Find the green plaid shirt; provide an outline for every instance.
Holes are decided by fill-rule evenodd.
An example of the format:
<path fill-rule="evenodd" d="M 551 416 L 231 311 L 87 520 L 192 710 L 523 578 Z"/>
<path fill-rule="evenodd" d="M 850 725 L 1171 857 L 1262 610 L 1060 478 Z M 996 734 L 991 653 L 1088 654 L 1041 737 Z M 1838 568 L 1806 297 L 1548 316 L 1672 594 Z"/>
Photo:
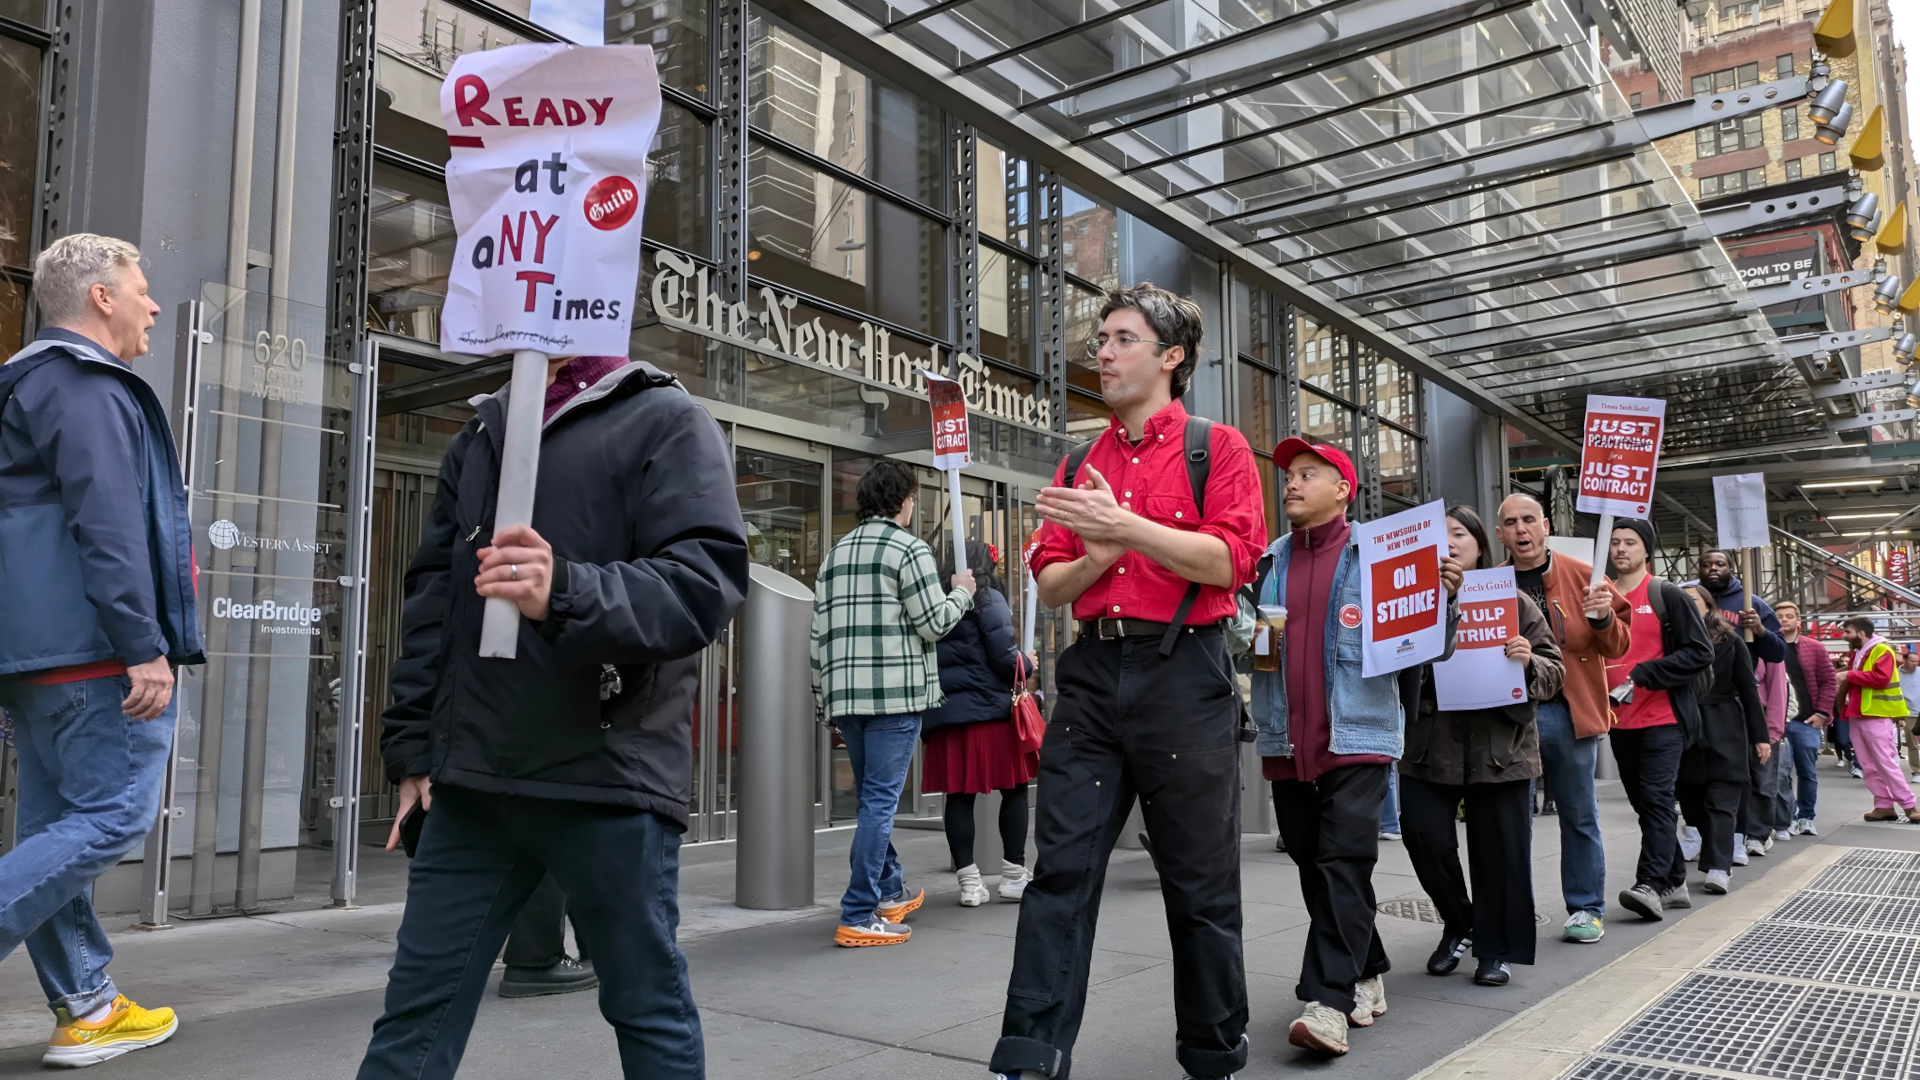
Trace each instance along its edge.
<path fill-rule="evenodd" d="M 972 595 L 961 588 L 942 595 L 938 571 L 931 549 L 904 527 L 885 517 L 866 519 L 834 546 L 817 575 L 810 650 L 813 695 L 824 716 L 917 714 L 940 705 L 944 699 L 939 682 L 936 644 L 972 606 Z"/>

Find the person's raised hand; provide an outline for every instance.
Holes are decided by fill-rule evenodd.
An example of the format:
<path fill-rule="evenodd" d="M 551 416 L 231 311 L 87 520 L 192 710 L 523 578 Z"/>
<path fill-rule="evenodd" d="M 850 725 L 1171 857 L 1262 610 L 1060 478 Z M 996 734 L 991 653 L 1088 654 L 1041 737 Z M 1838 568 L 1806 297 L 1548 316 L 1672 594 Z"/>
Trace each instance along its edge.
<path fill-rule="evenodd" d="M 174 687 L 173 671 L 166 657 L 162 656 L 127 668 L 130 684 L 130 691 L 121 706 L 124 715 L 131 719 L 145 722 L 157 718 L 170 702 Z"/>
<path fill-rule="evenodd" d="M 1463 578 L 1463 563 L 1449 555 L 1441 561 L 1440 576 L 1449 596 L 1456 596 Z"/>
<path fill-rule="evenodd" d="M 552 578 L 553 556 L 551 546 L 529 525 L 516 525 L 505 528 L 494 536 L 492 544 L 476 553 L 481 560 L 480 571 L 475 580 L 476 591 L 483 597 L 508 599 L 514 602 L 524 616 L 536 622 L 545 620 L 548 616 Z"/>
<path fill-rule="evenodd" d="M 1590 618 L 1599 618 L 1611 610 L 1612 593 L 1607 583 L 1603 581 L 1589 586 L 1583 599 L 1583 611 Z"/>
<path fill-rule="evenodd" d="M 1132 522 L 1133 513 L 1119 505 L 1109 484 L 1096 468 L 1086 466 L 1086 478 L 1078 488 L 1047 487 L 1041 490 L 1035 500 L 1035 511 L 1044 519 L 1071 530 L 1080 537 L 1090 557 L 1103 566 L 1111 566 L 1126 551 L 1121 537 Z"/>
<path fill-rule="evenodd" d="M 394 850 L 401 844 L 401 826 L 416 804 L 424 811 L 430 811 L 431 799 L 431 783 L 426 775 L 404 777 L 398 784 L 399 805 L 385 848 L 388 852 Z"/>

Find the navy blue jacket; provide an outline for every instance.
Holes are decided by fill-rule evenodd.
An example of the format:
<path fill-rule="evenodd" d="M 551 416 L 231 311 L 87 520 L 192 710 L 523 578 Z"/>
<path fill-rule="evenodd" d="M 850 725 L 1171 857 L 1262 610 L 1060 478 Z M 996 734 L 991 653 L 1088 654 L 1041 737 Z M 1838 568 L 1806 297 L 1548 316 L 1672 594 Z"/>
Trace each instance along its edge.
<path fill-rule="evenodd" d="M 1787 645 L 1781 633 L 1777 617 L 1768 602 L 1756 596 L 1753 600 L 1753 606 L 1763 625 L 1763 630 L 1748 647 L 1755 660 L 1782 664 L 1786 657 Z M 1724 591 L 1715 595 L 1710 588 L 1707 593 L 1714 598 L 1716 608 L 1730 616 L 1730 623 L 1736 631 L 1745 605 L 1745 585 L 1737 575 L 1731 577 Z"/>
<path fill-rule="evenodd" d="M 945 704 L 922 715 L 922 732 L 945 726 L 1011 719 L 1011 706 L 1017 650 L 1009 603 L 1001 593 L 983 583 L 975 596 L 974 605 L 937 645 L 940 682 Z"/>
<path fill-rule="evenodd" d="M 205 663 L 194 593 L 194 573 L 188 501 L 167 414 L 150 386 L 108 350 L 71 330 L 47 329 L 0 369 L 0 592 L 8 616 L 0 619 L 0 676 L 113 659 L 133 666 L 164 656 L 176 664 Z"/>

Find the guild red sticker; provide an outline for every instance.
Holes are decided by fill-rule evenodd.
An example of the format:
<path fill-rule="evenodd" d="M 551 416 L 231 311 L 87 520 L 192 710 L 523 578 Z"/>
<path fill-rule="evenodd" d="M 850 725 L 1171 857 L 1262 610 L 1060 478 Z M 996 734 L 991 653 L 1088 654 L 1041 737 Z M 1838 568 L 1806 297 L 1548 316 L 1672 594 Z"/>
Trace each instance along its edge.
<path fill-rule="evenodd" d="M 1524 690 L 1520 688 L 1515 688 L 1511 690 L 1511 697 L 1516 701 L 1523 700 L 1524 696 Z"/>
<path fill-rule="evenodd" d="M 632 219 L 640 202 L 638 190 L 632 182 L 623 176 L 607 176 L 594 184 L 587 193 L 584 204 L 585 217 L 594 227 L 609 231 L 620 228 Z"/>
<path fill-rule="evenodd" d="M 1339 618 L 1342 625 L 1348 629 L 1357 628 L 1361 625 L 1361 614 L 1358 605 L 1349 604 L 1342 607 L 1339 613 Z"/>

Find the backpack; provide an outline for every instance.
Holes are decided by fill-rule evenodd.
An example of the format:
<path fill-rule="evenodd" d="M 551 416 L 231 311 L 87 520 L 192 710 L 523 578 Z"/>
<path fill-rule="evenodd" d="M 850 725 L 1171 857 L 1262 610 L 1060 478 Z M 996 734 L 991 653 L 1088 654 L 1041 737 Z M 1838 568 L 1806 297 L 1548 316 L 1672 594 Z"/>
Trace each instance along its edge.
<path fill-rule="evenodd" d="M 1666 603 L 1664 594 L 1665 588 L 1671 584 L 1664 579 L 1650 575 L 1648 594 L 1649 605 L 1655 617 L 1661 623 L 1663 636 L 1668 624 Z M 1713 667 L 1710 663 L 1692 675 L 1692 688 L 1696 702 L 1704 701 L 1711 695 L 1714 680 Z"/>
<path fill-rule="evenodd" d="M 1198 416 L 1189 416 L 1183 432 L 1183 449 L 1191 493 L 1198 515 L 1204 520 L 1206 489 L 1210 475 L 1210 445 L 1212 421 Z M 1244 585 L 1235 590 L 1237 610 L 1234 616 L 1224 621 L 1223 630 L 1230 657 L 1237 661 L 1250 653 L 1257 623 L 1256 597 L 1251 587 Z M 1201 591 L 1200 583 L 1190 582 L 1159 649 L 1162 656 L 1171 656 L 1176 639 Z M 1070 485 L 1074 483 L 1096 440 L 1085 442 L 1066 456 L 1063 483 Z"/>

